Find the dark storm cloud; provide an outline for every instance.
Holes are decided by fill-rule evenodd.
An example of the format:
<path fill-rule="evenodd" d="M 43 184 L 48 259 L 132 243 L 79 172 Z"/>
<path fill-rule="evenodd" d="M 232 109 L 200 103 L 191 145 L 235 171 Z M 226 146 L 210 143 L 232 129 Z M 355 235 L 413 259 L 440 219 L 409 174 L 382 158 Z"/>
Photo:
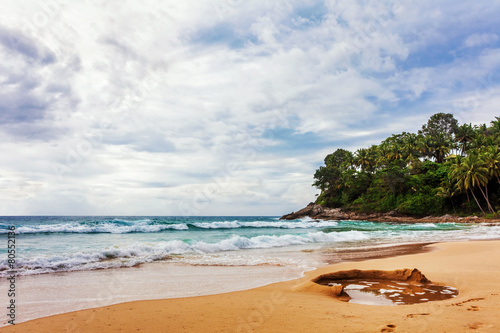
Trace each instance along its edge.
<path fill-rule="evenodd" d="M 0 82 L 0 130 L 20 139 L 37 140 L 45 140 L 57 136 L 61 131 L 58 125 L 51 122 L 50 112 L 61 106 L 69 108 L 77 103 L 77 99 L 72 95 L 72 89 L 68 80 L 71 76 L 72 72 L 79 67 L 77 58 L 67 63 L 58 62 L 57 56 L 43 45 L 33 39 L 27 38 L 15 30 L 10 30 L 4 27 L 0 27 L 0 72 L 3 76 Z"/>
<path fill-rule="evenodd" d="M 21 55 L 28 61 L 37 62 L 46 65 L 54 63 L 56 61 L 56 57 L 54 53 L 36 44 L 34 40 L 27 38 L 21 33 L 17 31 L 8 29 L 4 27 L 0 26 L 0 44 L 14 55 Z"/>

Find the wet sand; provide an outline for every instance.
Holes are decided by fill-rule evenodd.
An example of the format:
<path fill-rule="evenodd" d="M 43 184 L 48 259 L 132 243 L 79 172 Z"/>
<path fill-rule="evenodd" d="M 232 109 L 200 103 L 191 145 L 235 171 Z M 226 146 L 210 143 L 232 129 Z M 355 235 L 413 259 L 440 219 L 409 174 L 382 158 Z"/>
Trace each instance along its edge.
<path fill-rule="evenodd" d="M 159 262 L 151 264 L 145 264 L 138 267 L 109 269 L 103 270 L 67 272 L 29 276 L 21 276 L 16 278 L 16 286 L 18 290 L 16 301 L 16 322 L 19 323 L 51 315 L 133 301 L 190 297 L 251 289 L 279 281 L 294 279 L 301 276 L 304 268 L 291 266 L 282 267 L 274 266 L 239 266 L 235 267 L 221 266 L 196 266 Z M 8 300 L 6 293 L 0 296 L 1 304 L 7 304 Z M 7 316 L 2 316 L 0 326 L 8 325 Z M 7 290 L 6 281 L 1 281 L 0 290 Z"/>
<path fill-rule="evenodd" d="M 413 244 L 385 245 L 369 247 L 347 248 L 328 248 L 321 251 L 322 256 L 325 261 L 330 264 L 347 261 L 361 261 L 370 259 L 387 258 L 396 256 L 420 253 L 431 251 L 432 247 L 428 247 L 433 243 L 415 243 Z"/>
<path fill-rule="evenodd" d="M 306 273 L 303 278 L 269 285 L 250 290 L 198 297 L 132 302 L 52 316 L 2 328 L 2 332 L 399 332 L 500 332 L 500 278 L 500 241 L 482 241 L 478 242 L 440 243 L 428 246 L 434 251 L 387 258 L 342 263 L 326 266 Z M 411 305 L 385 306 L 363 305 L 343 302 L 325 293 L 307 287 L 312 280 L 323 274 L 343 270 L 394 270 L 417 267 L 433 283 L 454 287 L 459 290 L 458 296 L 452 299 Z"/>

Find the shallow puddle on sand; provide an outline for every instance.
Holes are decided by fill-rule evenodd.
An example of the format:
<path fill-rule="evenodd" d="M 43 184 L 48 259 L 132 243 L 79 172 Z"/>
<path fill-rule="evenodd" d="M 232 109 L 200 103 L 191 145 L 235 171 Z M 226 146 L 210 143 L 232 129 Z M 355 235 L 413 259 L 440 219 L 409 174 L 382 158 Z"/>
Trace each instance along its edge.
<path fill-rule="evenodd" d="M 431 283 L 406 283 L 401 281 L 393 280 L 328 280 L 326 279 L 317 283 L 331 286 L 339 284 L 343 284 L 344 292 L 350 297 L 343 300 L 352 303 L 372 305 L 400 305 L 422 303 L 431 301 L 444 300 L 456 297 L 460 291 L 452 287 L 435 285 Z"/>

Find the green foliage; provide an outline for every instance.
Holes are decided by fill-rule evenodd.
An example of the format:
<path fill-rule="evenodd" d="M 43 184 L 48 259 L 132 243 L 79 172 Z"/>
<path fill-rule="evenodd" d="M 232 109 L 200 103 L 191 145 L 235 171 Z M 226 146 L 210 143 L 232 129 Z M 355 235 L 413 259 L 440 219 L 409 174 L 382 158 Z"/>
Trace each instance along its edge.
<path fill-rule="evenodd" d="M 448 175 L 449 171 L 449 166 L 447 165 L 440 164 L 430 161 L 423 162 L 418 171 L 418 175 L 417 173 L 414 178 L 418 178 L 421 182 L 421 186 L 430 186 L 434 188 L 439 187 L 444 180 Z"/>
<path fill-rule="evenodd" d="M 442 134 L 446 136 L 450 137 L 455 134 L 458 128 L 458 121 L 454 118 L 453 114 L 437 113 L 430 117 L 430 118 L 426 124 L 422 126 L 421 133 L 425 135 L 425 136 L 429 136 L 433 137 Z"/>
<path fill-rule="evenodd" d="M 404 202 L 399 205 L 397 209 L 400 213 L 412 215 L 418 215 L 422 216 L 427 215 L 433 215 L 442 213 L 444 204 L 444 200 L 440 197 L 436 197 L 435 193 L 431 193 L 427 192 L 419 192 L 415 194 L 411 195 L 407 195 Z"/>
<path fill-rule="evenodd" d="M 332 167 L 340 169 L 348 169 L 352 164 L 353 158 L 353 154 L 350 152 L 346 150 L 342 149 L 337 149 L 335 152 L 326 156 L 324 161 L 326 166 L 328 167 Z"/>
<path fill-rule="evenodd" d="M 465 124 L 460 126 L 452 114 L 441 113 L 432 116 L 417 134 L 404 132 L 387 138 L 378 145 L 358 149 L 354 154 L 344 149 L 339 149 L 325 157 L 325 164 L 316 171 L 313 185 L 322 191 L 315 202 L 328 207 L 339 207 L 364 212 L 386 212 L 396 210 L 401 213 L 413 215 L 425 215 L 449 213 L 468 214 L 487 209 L 490 214 L 495 213 L 495 207 L 500 207 L 500 117 L 496 117 L 489 127 L 485 125 L 473 126 Z"/>

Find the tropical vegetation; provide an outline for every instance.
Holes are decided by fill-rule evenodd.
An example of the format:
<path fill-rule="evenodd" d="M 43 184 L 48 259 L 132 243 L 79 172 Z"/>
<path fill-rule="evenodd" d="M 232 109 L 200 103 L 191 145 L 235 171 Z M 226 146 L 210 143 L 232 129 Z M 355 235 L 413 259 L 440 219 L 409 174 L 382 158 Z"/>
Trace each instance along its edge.
<path fill-rule="evenodd" d="M 340 207 L 346 210 L 368 213 L 377 212 L 396 212 L 401 214 L 418 216 L 447 214 L 466 215 L 479 213 L 492 216 L 498 214 L 500 207 L 500 117 L 496 117 L 489 125 L 459 124 L 451 113 L 439 113 L 432 116 L 418 133 L 403 133 L 390 136 L 379 144 L 352 152 L 344 149 L 339 149 L 325 157 L 323 166 L 316 170 L 313 185 L 322 191 L 315 202 L 326 207 Z"/>

